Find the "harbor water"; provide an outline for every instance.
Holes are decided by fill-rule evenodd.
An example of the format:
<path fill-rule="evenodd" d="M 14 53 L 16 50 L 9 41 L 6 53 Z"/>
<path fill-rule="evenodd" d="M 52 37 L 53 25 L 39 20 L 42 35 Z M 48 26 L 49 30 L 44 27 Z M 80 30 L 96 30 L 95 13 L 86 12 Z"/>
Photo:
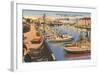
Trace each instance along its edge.
<path fill-rule="evenodd" d="M 70 41 L 66 42 L 54 42 L 46 41 L 48 44 L 54 55 L 57 61 L 58 60 L 66 60 L 68 59 L 64 57 L 65 52 L 66 53 L 64 49 L 64 46 L 68 43 L 73 43 L 78 41 L 79 39 L 80 41 L 80 36 L 81 32 L 76 28 L 72 26 L 70 27 L 66 27 L 63 25 L 59 26 L 54 26 L 50 28 L 56 32 L 56 33 L 61 35 L 66 34 L 72 36 L 73 40 L 69 42 Z M 83 31 L 82 34 L 85 38 L 86 34 L 85 31 L 84 33 Z M 89 57 L 87 56 L 85 57 L 84 58 L 84 59 Z M 79 59 L 81 59 L 80 57 Z"/>

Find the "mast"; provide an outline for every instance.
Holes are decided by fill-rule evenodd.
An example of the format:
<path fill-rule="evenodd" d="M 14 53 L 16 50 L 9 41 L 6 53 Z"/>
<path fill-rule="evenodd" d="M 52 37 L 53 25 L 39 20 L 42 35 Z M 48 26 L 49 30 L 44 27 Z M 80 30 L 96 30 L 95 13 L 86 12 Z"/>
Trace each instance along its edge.
<path fill-rule="evenodd" d="M 44 37 L 45 39 L 45 30 L 46 18 L 46 14 L 44 12 L 43 17 L 43 25 L 44 33 L 43 31 Z"/>

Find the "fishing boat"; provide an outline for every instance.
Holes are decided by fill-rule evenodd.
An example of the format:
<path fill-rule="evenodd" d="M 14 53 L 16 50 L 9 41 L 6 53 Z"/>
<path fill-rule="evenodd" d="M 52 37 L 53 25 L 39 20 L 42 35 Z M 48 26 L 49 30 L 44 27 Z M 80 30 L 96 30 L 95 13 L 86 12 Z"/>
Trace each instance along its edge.
<path fill-rule="evenodd" d="M 23 35 L 23 40 L 24 38 L 23 43 L 26 47 L 27 49 L 27 51 L 24 47 L 23 50 L 25 50 L 24 53 L 25 56 L 30 50 L 31 49 L 37 49 L 41 48 L 42 50 L 41 46 L 42 47 L 44 40 L 44 38 L 39 31 L 37 31 L 33 25 L 31 25 L 30 30 L 31 31 L 25 32 Z"/>
<path fill-rule="evenodd" d="M 81 44 L 80 46 L 78 45 L 69 44 L 64 46 L 64 50 L 68 53 L 89 53 L 91 50 L 89 45 L 87 44 L 88 45 L 83 45 Z"/>
<path fill-rule="evenodd" d="M 51 42 L 63 42 L 72 41 L 73 37 L 72 39 L 72 36 L 68 35 L 56 36 L 58 35 L 52 35 L 54 36 L 49 36 L 48 41 Z"/>

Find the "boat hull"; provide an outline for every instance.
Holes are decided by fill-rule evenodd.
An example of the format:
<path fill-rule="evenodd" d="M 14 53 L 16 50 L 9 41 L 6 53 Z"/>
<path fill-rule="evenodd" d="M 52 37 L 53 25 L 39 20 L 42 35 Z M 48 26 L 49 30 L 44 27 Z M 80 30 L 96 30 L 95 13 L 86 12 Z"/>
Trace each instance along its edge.
<path fill-rule="evenodd" d="M 68 48 L 64 47 L 64 50 L 68 53 L 78 54 L 81 53 L 79 54 L 84 53 L 90 53 L 92 51 L 90 49 L 86 49 L 76 48 L 78 49 L 74 48 Z"/>
<path fill-rule="evenodd" d="M 48 39 L 49 42 L 69 42 L 73 40 L 73 38 L 69 38 L 68 39 L 64 39 L 58 40 L 54 39 L 50 40 L 52 39 Z"/>

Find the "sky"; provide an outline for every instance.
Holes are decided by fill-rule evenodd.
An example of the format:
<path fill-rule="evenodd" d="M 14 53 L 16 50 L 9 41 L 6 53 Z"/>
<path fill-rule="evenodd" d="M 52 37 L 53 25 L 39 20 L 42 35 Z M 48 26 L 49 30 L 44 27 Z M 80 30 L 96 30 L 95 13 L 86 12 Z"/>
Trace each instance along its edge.
<path fill-rule="evenodd" d="M 54 11 L 46 11 L 32 10 L 23 10 L 23 16 L 43 16 L 43 14 L 46 14 L 48 16 L 86 16 L 90 17 L 91 15 L 91 13 L 79 12 L 68 12 Z"/>

